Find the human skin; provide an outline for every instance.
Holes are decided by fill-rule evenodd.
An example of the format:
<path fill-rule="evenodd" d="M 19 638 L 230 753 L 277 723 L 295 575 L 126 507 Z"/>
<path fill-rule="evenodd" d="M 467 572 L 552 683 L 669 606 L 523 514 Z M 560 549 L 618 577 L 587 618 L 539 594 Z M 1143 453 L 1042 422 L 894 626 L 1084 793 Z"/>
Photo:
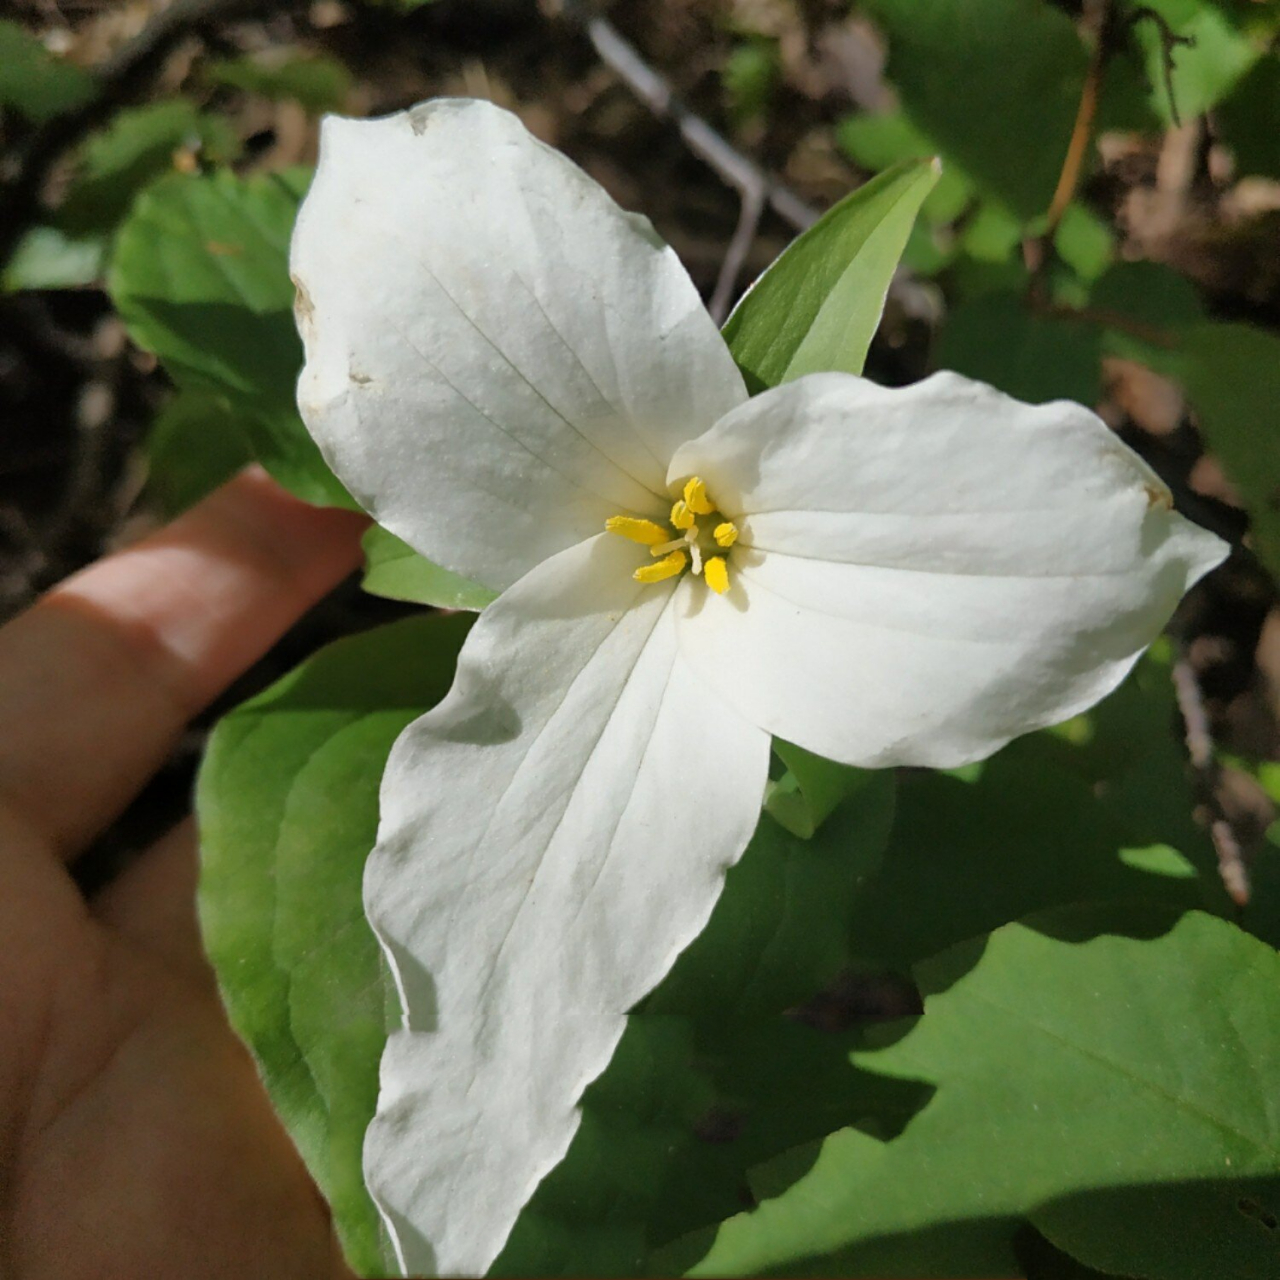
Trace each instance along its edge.
<path fill-rule="evenodd" d="M 10 1280 L 110 1280 L 169 1276 L 225 1278 L 348 1277 L 325 1205 L 269 1104 L 249 1055 L 230 1028 L 201 948 L 194 910 L 198 850 L 190 820 L 167 835 L 89 902 L 66 869 L 163 764 L 188 722 L 358 562 L 362 519 L 347 512 L 309 508 L 253 471 L 244 473 L 164 530 L 70 578 L 0 631 L 0 1275 Z"/>

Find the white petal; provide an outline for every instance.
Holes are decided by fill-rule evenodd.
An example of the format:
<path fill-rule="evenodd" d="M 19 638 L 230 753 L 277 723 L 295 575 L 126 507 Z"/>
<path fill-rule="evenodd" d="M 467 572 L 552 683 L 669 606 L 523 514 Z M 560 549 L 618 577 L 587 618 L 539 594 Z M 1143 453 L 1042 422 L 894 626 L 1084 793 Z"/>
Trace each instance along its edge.
<path fill-rule="evenodd" d="M 1113 689 L 1160 630 L 1188 586 L 1224 558 L 1226 544 L 1174 513 L 1164 483 L 1091 412 L 1064 401 L 1033 408 L 955 374 L 937 375 L 906 390 L 888 390 L 847 374 L 809 376 L 755 398 L 677 454 L 671 474 L 701 474 L 722 510 L 741 519 L 742 536 L 730 557 L 731 590 L 723 597 L 691 594 L 679 626 L 680 651 L 697 671 L 756 724 L 825 756 L 857 765 L 919 764 L 949 766 L 984 757 L 1015 736 L 1078 713 Z"/>
<path fill-rule="evenodd" d="M 377 121 L 325 120 L 318 172 L 298 218 L 291 258 L 308 361 L 298 384 L 302 415 L 340 479 L 380 522 L 435 562 L 500 591 L 549 554 L 599 532 L 605 519 L 620 512 L 654 514 L 667 510 L 666 467 L 676 446 L 746 399 L 741 377 L 685 270 L 644 219 L 625 213 L 578 167 L 528 134 L 516 117 L 486 102 L 443 99 Z"/>
<path fill-rule="evenodd" d="M 489 606 L 467 640 L 451 695 L 398 739 L 384 777 L 380 838 L 366 876 L 366 908 L 388 952 L 407 1011 L 407 1030 L 391 1036 L 383 1059 L 380 1109 L 366 1140 L 366 1177 L 393 1230 L 408 1270 L 477 1275 L 489 1266 L 534 1187 L 562 1156 L 576 1128 L 581 1091 L 605 1066 L 624 1027 L 624 1012 L 655 985 L 701 928 L 756 824 L 767 773 L 769 740 L 696 680 L 677 655 L 672 605 L 686 589 L 670 583 L 644 588 L 629 578 L 643 549 L 604 535 L 546 561 Z"/>

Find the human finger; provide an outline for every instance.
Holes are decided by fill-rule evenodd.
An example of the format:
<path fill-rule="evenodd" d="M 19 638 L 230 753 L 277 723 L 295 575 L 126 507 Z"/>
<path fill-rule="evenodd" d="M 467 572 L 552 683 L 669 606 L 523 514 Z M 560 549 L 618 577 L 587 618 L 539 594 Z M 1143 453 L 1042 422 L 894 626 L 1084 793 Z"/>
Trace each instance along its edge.
<path fill-rule="evenodd" d="M 65 857 L 73 856 L 120 811 L 168 754 L 187 721 L 267 649 L 300 615 L 356 566 L 364 518 L 345 511 L 310 507 L 287 494 L 258 470 L 241 474 L 165 529 L 69 578 L 0 631 L 0 798 Z"/>
<path fill-rule="evenodd" d="M 216 984 L 200 940 L 195 905 L 198 869 L 195 821 L 189 817 L 167 833 L 94 897 L 90 905 L 93 916 L 114 933 L 159 959 L 172 972 L 188 977 L 195 985 L 214 991 Z"/>

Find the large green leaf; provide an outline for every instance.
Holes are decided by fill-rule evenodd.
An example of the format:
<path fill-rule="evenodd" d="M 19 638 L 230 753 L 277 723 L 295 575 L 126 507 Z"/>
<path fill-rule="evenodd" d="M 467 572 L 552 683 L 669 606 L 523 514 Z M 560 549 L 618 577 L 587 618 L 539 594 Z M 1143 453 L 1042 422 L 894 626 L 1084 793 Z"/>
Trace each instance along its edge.
<path fill-rule="evenodd" d="M 1095 326 L 1076 320 L 1032 312 L 1022 296 L 995 291 L 963 301 L 948 316 L 934 352 L 934 364 L 988 382 L 1011 395 L 1033 403 L 1068 397 L 1092 408 L 1100 393 L 1101 333 Z"/>
<path fill-rule="evenodd" d="M 211 739 L 199 781 L 197 800 L 203 859 L 199 904 L 203 934 L 233 1023 L 253 1052 L 275 1106 L 333 1209 L 335 1222 L 351 1264 L 365 1274 L 382 1274 L 388 1264 L 361 1171 L 361 1145 L 376 1102 L 377 1066 L 388 1028 L 399 1023 L 394 994 L 385 989 L 379 949 L 364 919 L 360 889 L 363 865 L 376 833 L 378 784 L 389 747 L 404 726 L 442 697 L 452 679 L 454 659 L 471 620 L 437 615 L 411 619 L 335 643 L 221 721 Z"/>
<path fill-rule="evenodd" d="M 1068 16 L 1043 0 L 986 0 L 976 5 L 967 0 L 869 0 L 865 7 L 887 33 L 889 49 L 888 72 L 913 123 L 989 194 L 1001 200 L 1022 219 L 1044 212 L 1052 195 L 1075 116 L 1089 56 Z"/>
<path fill-rule="evenodd" d="M 1218 1275 L 1257 1280 L 1276 1275 L 1276 1242 L 1264 1223 L 1280 1210 L 1280 1026 L 1273 1014 L 1280 992 L 1280 955 L 1216 917 L 1129 906 L 1066 909 L 1030 918 L 949 950 L 916 970 L 926 998 L 924 1018 L 876 1037 L 885 1046 L 855 1054 L 857 1064 L 898 1079 L 925 1082 L 937 1092 L 898 1137 L 883 1143 L 851 1129 L 830 1137 L 813 1167 L 781 1196 L 728 1223 L 694 1275 L 921 1275 L 931 1256 L 942 1274 L 1015 1275 L 1012 1234 L 1023 1214 L 1060 1247 L 1095 1268 L 1151 1280 L 1197 1280 Z"/>
<path fill-rule="evenodd" d="M 372 594 L 405 602 L 429 604 L 437 607 L 478 611 L 494 600 L 497 593 L 440 567 L 425 559 L 400 539 L 380 526 L 374 525 L 365 533 L 362 543 L 366 558 L 366 567 L 362 583 L 363 588 Z"/>
<path fill-rule="evenodd" d="M 844 198 L 785 250 L 744 296 L 724 326 L 725 337 L 753 392 L 817 371 L 861 372 L 868 347 L 879 323 L 886 293 L 922 201 L 937 180 L 938 168 L 931 161 L 908 161 L 882 174 Z"/>
<path fill-rule="evenodd" d="M 850 1067 L 847 1041 L 778 1017 L 829 984 L 848 963 L 847 906 L 882 853 L 892 813 L 893 777 L 857 774 L 860 784 L 812 840 L 801 840 L 765 817 L 705 931 L 631 1023 L 615 1061 L 583 1100 L 584 1123 L 564 1163 L 535 1196 L 497 1270 L 520 1274 L 631 1274 L 652 1252 L 687 1231 L 719 1221 L 740 1206 L 750 1165 L 873 1113 L 905 1118 L 919 1100 Z M 201 887 L 201 924 L 234 1023 L 253 1051 L 277 1109 L 331 1205 L 352 1265 L 372 1273 L 387 1265 L 361 1175 L 360 1142 L 376 1101 L 377 1062 L 396 1013 L 361 906 L 359 877 L 376 829 L 378 783 L 387 751 L 400 729 L 444 693 L 468 619 L 435 616 L 413 619 L 335 644 L 220 722 L 210 745 L 197 793 L 205 861 Z"/>
<path fill-rule="evenodd" d="M 158 355 L 178 386 L 225 395 L 242 417 L 257 457 L 282 484 L 307 500 L 348 505 L 352 502 L 329 470 L 298 416 L 293 393 L 303 354 L 292 316 L 294 291 L 287 269 L 288 244 L 299 201 L 309 178 L 302 170 L 241 180 L 228 172 L 203 176 L 171 175 L 150 186 L 137 200 L 119 232 L 108 276 L 108 289 L 135 342 Z"/>
<path fill-rule="evenodd" d="M 1205 828 L 1193 817 L 1197 802 L 1188 768 L 1186 746 L 1171 676 L 1172 653 L 1168 642 L 1159 639 L 1120 688 L 1091 710 L 1063 725 L 1009 748 L 1031 764 L 1039 760 L 1069 770 L 1089 786 L 1094 808 L 1104 815 L 1120 838 L 1116 853 L 1125 866 L 1186 881 L 1193 867 L 1200 880 L 1195 888 L 1200 906 L 1224 914 L 1231 909 L 1220 881 L 1216 854 Z M 1171 884 L 1153 894 L 1150 882 L 1143 896 L 1169 897 Z M 1179 902 L 1198 901 L 1179 894 Z"/>
<path fill-rule="evenodd" d="M 1170 676 L 1167 645 L 1157 644 L 1120 688 L 1097 706 L 1062 726 L 1019 739 L 986 762 L 963 771 L 965 777 L 923 771 L 906 774 L 899 782 L 897 817 L 882 867 L 853 903 L 850 918 L 856 951 L 867 968 L 904 968 L 948 946 L 1034 912 L 1075 902 L 1139 898 L 1226 913 L 1231 910 L 1217 871 L 1216 855 L 1206 832 L 1192 817 L 1195 804 Z"/>
<path fill-rule="evenodd" d="M 93 95 L 95 87 L 93 76 L 83 69 L 54 55 L 32 34 L 17 23 L 9 20 L 0 20 L 0 107 L 9 108 L 34 121 L 42 121 L 81 105 Z"/>
<path fill-rule="evenodd" d="M 680 958 L 665 980 L 641 1005 L 642 1012 L 683 1013 L 717 1021 L 768 1018 L 796 1006 L 826 988 L 854 958 L 849 925 L 854 905 L 883 857 L 893 821 L 896 785 L 892 771 L 857 771 L 858 784 L 812 837 L 798 837 L 766 816 L 760 822 L 743 860 L 729 872 L 725 891 L 703 933 Z"/>
<path fill-rule="evenodd" d="M 849 1066 L 850 1035 L 821 1034 L 780 1015 L 820 993 L 848 966 L 851 956 L 846 920 L 850 903 L 883 852 L 893 808 L 893 777 L 884 773 L 862 775 L 863 783 L 811 840 L 802 840 L 764 816 L 742 861 L 733 869 L 708 926 L 634 1014 L 609 1067 L 583 1098 L 583 1123 L 561 1165 L 545 1180 L 522 1215 L 507 1248 L 491 1270 L 494 1275 L 636 1275 L 662 1270 L 656 1253 L 685 1233 L 710 1226 L 738 1209 L 749 1190 L 749 1170 L 766 1159 L 870 1115 L 895 1130 L 920 1101 L 919 1090 L 886 1084 Z M 707 1242 L 694 1239 L 684 1260 L 694 1261 Z"/>

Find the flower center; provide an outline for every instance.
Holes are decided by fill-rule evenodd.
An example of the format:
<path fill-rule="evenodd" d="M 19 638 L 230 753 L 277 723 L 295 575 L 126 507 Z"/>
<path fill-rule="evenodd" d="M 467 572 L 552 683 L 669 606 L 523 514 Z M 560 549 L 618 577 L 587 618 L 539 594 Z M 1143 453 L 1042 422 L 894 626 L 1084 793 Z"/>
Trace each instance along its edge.
<path fill-rule="evenodd" d="M 739 530 L 733 522 L 715 518 L 718 514 L 702 479 L 695 476 L 685 483 L 682 497 L 674 503 L 669 519 L 671 528 L 666 528 L 651 520 L 625 516 L 615 516 L 606 521 L 606 531 L 648 547 L 653 561 L 636 569 L 632 576 L 641 583 L 654 583 L 677 576 L 691 566 L 694 574 L 703 576 L 708 586 L 718 594 L 723 594 L 729 587 L 728 566 L 725 556 L 716 551 L 727 551 L 738 540 Z"/>

